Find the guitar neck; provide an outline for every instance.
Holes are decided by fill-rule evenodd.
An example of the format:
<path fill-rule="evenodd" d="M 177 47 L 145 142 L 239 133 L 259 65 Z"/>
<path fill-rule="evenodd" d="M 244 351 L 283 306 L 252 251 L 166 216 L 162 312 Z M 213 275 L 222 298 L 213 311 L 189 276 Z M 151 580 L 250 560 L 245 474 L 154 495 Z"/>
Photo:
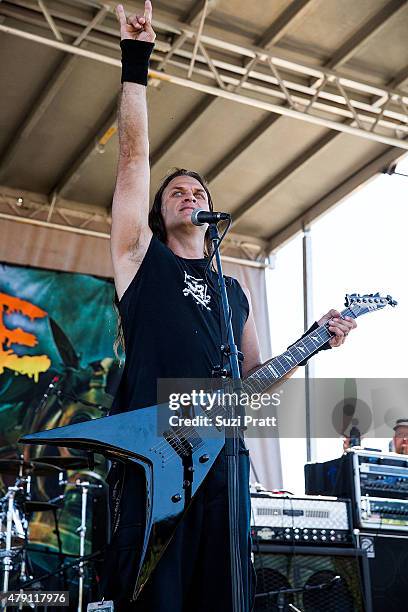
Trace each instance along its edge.
<path fill-rule="evenodd" d="M 268 361 L 251 374 L 244 380 L 243 385 L 244 391 L 248 393 L 258 392 L 263 392 L 280 380 L 291 370 L 313 354 L 316 350 L 321 348 L 332 336 L 325 324 L 312 331 L 281 354 Z M 354 318 L 356 317 L 348 307 L 340 313 L 342 317 L 346 316 Z"/>

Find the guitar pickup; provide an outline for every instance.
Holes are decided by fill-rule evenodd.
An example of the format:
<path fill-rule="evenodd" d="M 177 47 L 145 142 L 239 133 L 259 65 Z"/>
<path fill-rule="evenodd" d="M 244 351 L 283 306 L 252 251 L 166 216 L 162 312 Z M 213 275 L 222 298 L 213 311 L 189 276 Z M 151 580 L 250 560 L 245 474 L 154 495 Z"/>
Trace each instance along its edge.
<path fill-rule="evenodd" d="M 196 444 L 196 439 L 189 440 L 185 435 L 178 432 L 176 428 L 173 430 L 168 430 L 163 433 L 163 435 L 166 440 L 177 454 L 182 458 L 186 458 L 192 454 L 195 448 Z"/>

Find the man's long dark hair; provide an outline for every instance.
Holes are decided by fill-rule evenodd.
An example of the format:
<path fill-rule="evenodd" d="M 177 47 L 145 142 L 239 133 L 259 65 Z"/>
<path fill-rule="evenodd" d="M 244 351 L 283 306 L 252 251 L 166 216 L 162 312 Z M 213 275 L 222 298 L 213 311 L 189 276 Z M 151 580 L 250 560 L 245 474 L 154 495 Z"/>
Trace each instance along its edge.
<path fill-rule="evenodd" d="M 162 202 L 164 190 L 173 179 L 178 176 L 188 176 L 197 180 L 206 191 L 210 211 L 213 211 L 213 203 L 208 186 L 204 178 L 197 172 L 181 168 L 175 168 L 170 171 L 163 180 L 154 197 L 153 204 L 148 217 L 148 224 L 154 236 L 164 243 L 167 244 L 167 232 L 162 213 Z M 114 352 L 117 358 L 121 360 L 119 353 L 120 351 L 124 353 L 125 349 L 123 330 L 118 305 L 117 297 L 115 294 L 115 300 L 114 304 L 118 319 L 116 336 L 114 343 Z M 211 251 L 211 246 L 208 229 L 206 231 L 204 243 L 204 254 L 207 258 Z"/>

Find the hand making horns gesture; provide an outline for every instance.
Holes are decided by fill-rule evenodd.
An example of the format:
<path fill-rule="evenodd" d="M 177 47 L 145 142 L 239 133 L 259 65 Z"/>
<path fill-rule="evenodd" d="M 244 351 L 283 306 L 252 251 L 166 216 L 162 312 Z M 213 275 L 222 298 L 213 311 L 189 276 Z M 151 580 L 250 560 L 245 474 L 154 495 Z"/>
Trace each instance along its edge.
<path fill-rule="evenodd" d="M 144 15 L 142 16 L 134 15 L 127 18 L 123 5 L 119 4 L 116 8 L 116 14 L 120 24 L 120 28 L 121 40 L 128 39 L 150 42 L 154 42 L 156 35 L 152 27 L 152 5 L 150 0 L 146 0 L 144 4 Z"/>

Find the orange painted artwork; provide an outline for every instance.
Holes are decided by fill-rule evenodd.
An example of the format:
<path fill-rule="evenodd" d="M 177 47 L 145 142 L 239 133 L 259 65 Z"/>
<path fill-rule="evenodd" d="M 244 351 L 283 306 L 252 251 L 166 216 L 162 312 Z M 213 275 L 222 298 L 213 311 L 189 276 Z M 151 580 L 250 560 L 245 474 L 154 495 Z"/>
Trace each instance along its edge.
<path fill-rule="evenodd" d="M 6 327 L 4 319 L 4 314 L 20 313 L 32 320 L 45 317 L 48 313 L 30 302 L 0 292 L 0 376 L 6 367 L 17 374 L 24 375 L 34 379 L 38 383 L 40 373 L 46 372 L 49 368 L 51 364 L 50 358 L 46 355 L 17 355 L 12 348 L 12 344 L 18 344 L 32 348 L 38 344 L 38 339 L 36 335 L 26 331 L 20 327 L 12 329 Z"/>

